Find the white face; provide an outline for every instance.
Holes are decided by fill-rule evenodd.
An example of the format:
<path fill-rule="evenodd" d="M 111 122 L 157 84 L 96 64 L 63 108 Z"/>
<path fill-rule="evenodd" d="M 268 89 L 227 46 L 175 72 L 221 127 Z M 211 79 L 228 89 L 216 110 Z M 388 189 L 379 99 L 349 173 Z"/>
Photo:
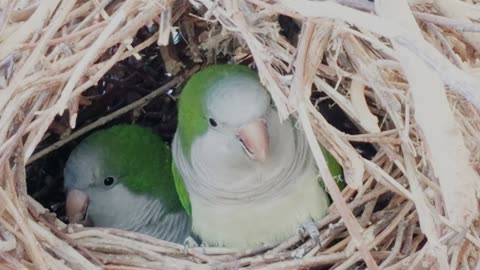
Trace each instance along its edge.
<path fill-rule="evenodd" d="M 202 136 L 196 139 L 192 147 L 192 164 L 195 175 L 202 175 L 206 177 L 196 177 L 199 185 L 209 185 L 212 189 L 235 193 L 255 189 L 259 185 L 264 185 L 266 181 L 276 181 L 276 176 L 282 168 L 277 165 L 287 163 L 294 156 L 295 146 L 294 131 L 290 120 L 281 123 L 279 119 L 278 114 L 271 103 L 271 99 L 268 93 L 257 80 L 247 80 L 243 78 L 236 80 L 231 78 L 224 83 L 220 82 L 207 98 L 209 125 L 207 132 Z M 240 139 L 239 133 L 246 125 L 259 120 L 266 124 L 268 154 L 264 160 L 259 160 L 252 157 Z"/>
<path fill-rule="evenodd" d="M 87 216 L 93 223 L 97 227 L 110 227 L 132 230 L 132 225 L 140 222 L 143 215 L 145 215 L 147 205 L 149 205 L 151 198 L 147 196 L 143 196 L 130 192 L 123 184 L 118 184 L 107 190 L 99 188 L 89 188 L 86 191 L 90 199 L 90 203 L 87 212 Z"/>
<path fill-rule="evenodd" d="M 214 119 L 217 123 L 219 128 L 226 128 L 237 129 L 243 124 L 265 116 L 271 110 L 270 101 L 270 97 L 259 81 L 243 77 L 230 78 L 224 82 L 221 81 L 216 84 L 214 88 L 207 97 L 207 104 L 208 117 Z"/>
<path fill-rule="evenodd" d="M 270 133 L 275 125 L 270 123 L 276 121 L 276 113 L 273 109 L 270 103 L 270 97 L 267 92 L 259 82 L 255 80 L 249 80 L 244 77 L 230 79 L 224 83 L 219 82 L 216 87 L 207 98 L 207 107 L 209 127 L 207 133 L 199 140 L 201 144 L 209 145 L 209 151 L 213 151 L 211 157 L 223 161 L 225 166 L 235 169 L 244 169 L 245 166 L 253 166 L 257 161 L 249 157 L 240 140 L 239 135 L 239 131 L 242 126 L 257 120 L 267 120 L 267 131 Z"/>
<path fill-rule="evenodd" d="M 100 148 L 87 144 L 81 144 L 72 152 L 66 164 L 64 171 L 64 185 L 67 190 L 73 189 L 86 190 L 91 188 L 108 189 L 114 184 L 116 184 L 116 178 L 119 175 L 111 175 L 105 168 L 99 154 Z M 114 180 L 111 185 L 108 180 L 106 185 L 104 187 L 104 180 L 108 177 L 113 177 Z"/>
<path fill-rule="evenodd" d="M 105 168 L 99 153 L 101 149 L 87 145 L 81 145 L 72 153 L 67 162 L 64 173 L 64 186 L 68 192 L 67 197 L 67 214 L 82 210 L 87 212 L 77 214 L 84 217 L 89 221 L 78 220 L 78 222 L 93 222 L 93 225 L 102 227 L 128 228 L 129 224 L 134 216 L 142 212 L 131 210 L 136 207 L 141 208 L 148 202 L 147 198 L 134 194 L 118 181 L 121 176 Z M 83 206 L 70 205 L 68 198 L 73 190 L 81 192 L 88 198 L 88 201 L 81 202 L 88 205 Z"/>

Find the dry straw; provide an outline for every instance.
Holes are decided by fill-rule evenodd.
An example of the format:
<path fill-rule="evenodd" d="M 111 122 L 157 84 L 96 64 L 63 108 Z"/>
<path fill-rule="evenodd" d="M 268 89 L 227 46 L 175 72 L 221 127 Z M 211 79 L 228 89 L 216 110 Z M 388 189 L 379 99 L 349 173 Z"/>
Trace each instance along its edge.
<path fill-rule="evenodd" d="M 374 269 L 480 269 L 480 246 L 477 199 L 480 137 L 480 82 L 477 69 L 480 46 L 480 24 L 473 23 L 480 15 L 480 8 L 469 1 L 439 0 L 396 1 L 376 0 L 374 4 L 364 0 L 313 1 L 208 0 L 176 1 L 161 0 L 15 1 L 3 0 L 0 11 L 0 57 L 2 72 L 0 84 L 0 269 L 226 269 L 246 267 L 253 269 L 290 269 L 330 266 L 335 269 L 369 268 Z M 319 239 L 302 240 L 298 234 L 278 245 L 243 251 L 220 248 L 188 248 L 134 233 L 110 229 L 67 226 L 55 218 L 26 194 L 25 164 L 35 159 L 128 110 L 144 106 L 152 96 L 143 99 L 74 133 L 43 152 L 32 155 L 56 115 L 66 113 L 70 114 L 70 124 L 74 128 L 82 92 L 94 84 L 117 62 L 130 56 L 140 58 L 139 51 L 151 44 L 165 45 L 174 22 L 192 16 L 210 23 L 213 29 L 203 47 L 207 53 L 227 39 L 237 40 L 228 49 L 232 53 L 252 56 L 262 80 L 272 95 L 282 118 L 294 114 L 307 136 L 321 175 L 335 203 L 326 217 L 318 221 Z M 332 127 L 310 102 L 311 89 L 324 92 L 342 109 L 363 133 L 349 136 Z M 340 192 L 328 171 L 317 140 L 343 164 L 348 187 Z M 278 15 L 290 16 L 301 28 L 300 34 L 291 41 L 279 34 Z M 135 47 L 131 45 L 132 38 L 142 26 L 159 23 L 158 33 Z M 371 161 L 359 155 L 349 142 L 370 142 L 379 151 Z M 185 77 L 178 77 L 153 95 L 182 82 Z M 191 4 L 200 16 L 188 14 Z M 100 57 L 113 49 L 109 57 Z"/>

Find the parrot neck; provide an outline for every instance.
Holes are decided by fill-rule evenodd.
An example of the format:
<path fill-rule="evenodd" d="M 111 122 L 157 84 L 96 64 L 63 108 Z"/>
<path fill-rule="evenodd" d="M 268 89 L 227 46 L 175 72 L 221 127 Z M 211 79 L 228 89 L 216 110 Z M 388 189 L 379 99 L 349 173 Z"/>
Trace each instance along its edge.
<path fill-rule="evenodd" d="M 192 162 L 184 158 L 178 138 L 174 141 L 173 150 L 177 158 L 177 164 L 182 167 L 184 181 L 190 194 L 198 197 L 206 203 L 218 204 L 218 203 L 231 205 L 262 201 L 287 194 L 301 178 L 307 168 L 313 166 L 311 155 L 306 139 L 302 131 L 292 127 L 292 120 L 287 120 L 282 123 L 277 119 L 270 120 L 270 144 L 271 154 L 269 159 L 264 162 L 237 160 L 229 160 L 225 158 L 220 158 L 210 151 L 214 145 L 224 144 L 216 138 L 212 139 L 202 138 L 206 140 L 196 144 L 192 148 Z"/>

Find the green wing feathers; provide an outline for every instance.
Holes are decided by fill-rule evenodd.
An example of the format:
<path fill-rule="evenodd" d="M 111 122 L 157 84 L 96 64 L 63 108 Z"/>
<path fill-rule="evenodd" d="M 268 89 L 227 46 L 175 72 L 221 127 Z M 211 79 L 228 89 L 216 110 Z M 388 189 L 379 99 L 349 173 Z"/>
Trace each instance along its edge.
<path fill-rule="evenodd" d="M 174 161 L 172 161 L 172 172 L 174 180 L 177 193 L 182 205 L 186 211 L 189 216 L 191 216 L 191 204 L 189 198 L 188 192 L 187 191 L 182 177 L 180 174 Z"/>
<path fill-rule="evenodd" d="M 322 151 L 328 166 L 329 170 L 337 184 L 337 185 L 341 191 L 345 186 L 345 183 L 343 174 L 343 170 L 341 166 L 331 153 L 326 150 L 322 145 L 321 147 Z M 323 182 L 323 180 L 321 183 L 323 188 L 325 188 Z"/>

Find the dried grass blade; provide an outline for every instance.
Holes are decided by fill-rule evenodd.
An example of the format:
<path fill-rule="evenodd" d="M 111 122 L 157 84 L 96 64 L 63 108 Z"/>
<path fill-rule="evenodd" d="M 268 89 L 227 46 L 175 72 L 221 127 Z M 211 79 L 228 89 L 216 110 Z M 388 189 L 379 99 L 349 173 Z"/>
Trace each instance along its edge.
<path fill-rule="evenodd" d="M 423 138 L 430 152 L 430 160 L 435 174 L 438 178 L 448 216 L 455 224 L 466 230 L 478 213 L 476 194 L 474 187 L 478 178 L 467 160 L 469 155 L 450 109 L 443 83 L 437 74 L 405 47 L 392 40 L 393 46 L 400 56 L 399 60 L 410 83 L 410 90 L 414 103 L 416 119 Z M 419 215 L 422 231 L 428 236 L 430 249 L 437 257 L 440 269 L 449 269 L 446 251 L 446 247 L 441 244 L 437 235 L 435 225 L 421 188 L 418 183 L 416 176 L 417 172 L 413 157 L 409 154 L 408 145 L 403 144 L 402 148 L 404 152 L 408 179 L 410 183 Z M 376 2 L 377 12 L 383 16 L 396 19 L 400 23 L 409 27 L 419 40 L 423 38 L 405 1 L 399 1 L 395 3 L 380 0 Z"/>
<path fill-rule="evenodd" d="M 469 17 L 472 16 L 472 18 L 478 18 L 478 15 L 480 15 L 480 12 L 477 12 L 477 14 L 468 14 L 474 12 L 475 6 L 471 4 L 464 2 L 459 1 L 443 0 L 437 0 L 433 2 L 433 6 L 440 11 L 440 13 L 444 14 L 451 18 L 455 18 L 457 20 L 461 22 L 470 23 L 471 21 Z M 478 51 L 480 51 L 480 33 L 461 32 L 461 34 L 470 44 L 472 46 Z"/>
<path fill-rule="evenodd" d="M 415 118 L 421 130 L 421 135 L 428 146 L 430 160 L 434 171 L 440 182 L 440 186 L 448 215 L 454 224 L 465 229 L 469 227 L 473 219 L 477 217 L 478 213 L 476 190 L 479 180 L 478 176 L 470 165 L 469 160 L 469 152 L 466 148 L 464 140 L 450 108 L 444 87 L 439 76 L 407 49 L 393 40 L 394 47 L 402 57 L 399 60 L 410 83 L 410 90 L 414 102 L 415 112 Z M 377 5 L 380 14 L 392 18 L 398 17 L 399 22 L 411 26 L 412 32 L 417 33 L 417 38 L 422 39 L 421 34 L 408 8 L 399 4 L 395 5 L 380 1 Z"/>
<path fill-rule="evenodd" d="M 4 189 L 0 187 L 0 199 L 6 204 L 6 209 L 14 219 L 16 224 L 20 229 L 25 237 L 26 244 L 24 243 L 27 251 L 32 260 L 38 268 L 40 270 L 45 270 L 49 269 L 46 262 L 44 258 L 43 249 L 40 248 L 40 244 L 34 236 L 25 219 L 21 212 L 19 212 L 10 200 L 8 195 Z"/>
<path fill-rule="evenodd" d="M 365 85 L 361 84 L 358 80 L 352 80 L 350 91 L 350 98 L 353 110 L 354 110 L 355 114 L 359 120 L 361 125 L 367 132 L 372 133 L 377 133 L 381 132 L 381 131 L 378 125 L 378 121 L 377 117 L 372 114 L 367 104 L 365 97 Z"/>
<path fill-rule="evenodd" d="M 321 176 L 329 193 L 332 197 L 343 220 L 355 244 L 369 269 L 378 269 L 378 266 L 373 258 L 361 233 L 363 230 L 349 209 L 346 203 L 343 199 L 339 189 L 328 168 L 325 158 L 314 134 L 313 129 L 308 116 L 308 111 L 306 103 L 311 104 L 308 97 L 305 93 L 309 93 L 311 88 L 311 82 L 308 86 L 304 80 L 306 72 L 315 72 L 315 70 L 305 70 L 305 66 L 308 47 L 314 27 L 312 23 L 307 21 L 305 29 L 305 34 L 299 43 L 297 57 L 294 63 L 296 67 L 294 75 L 294 79 L 292 83 L 291 90 L 297 98 L 295 106 L 299 115 L 299 119 L 305 133 Z"/>

